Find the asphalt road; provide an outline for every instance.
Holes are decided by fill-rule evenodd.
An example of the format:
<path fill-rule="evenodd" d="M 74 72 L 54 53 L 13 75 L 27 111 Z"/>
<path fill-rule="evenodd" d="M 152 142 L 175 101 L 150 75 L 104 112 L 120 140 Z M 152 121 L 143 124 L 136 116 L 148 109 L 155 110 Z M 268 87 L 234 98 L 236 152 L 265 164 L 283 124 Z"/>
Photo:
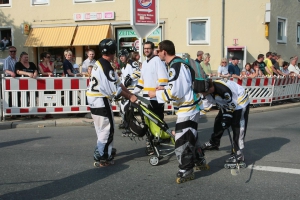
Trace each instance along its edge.
<path fill-rule="evenodd" d="M 115 160 L 115 165 L 103 168 L 94 168 L 92 156 L 96 140 L 95 132 L 93 127 L 58 127 L 0 130 L 0 199 L 24 199 L 28 200 L 47 199 L 205 199 L 270 199 L 274 200 L 289 199 L 299 199 L 300 193 L 300 147 L 299 119 L 300 107 L 290 109 L 251 114 L 246 139 L 245 157 L 248 168 L 241 170 L 241 174 L 237 176 L 232 176 L 229 170 L 223 168 L 224 160 L 229 156 L 230 144 L 227 134 L 223 136 L 220 150 L 207 152 L 206 157 L 211 169 L 206 171 L 195 172 L 195 180 L 180 184 L 176 183 L 177 162 L 174 155 L 160 161 L 159 166 L 151 166 L 145 153 L 145 140 L 140 140 L 133 141 L 128 138 L 121 137 L 121 133 L 118 129 L 115 134 L 115 146 L 119 152 Z M 213 118 L 204 118 L 199 125 L 199 134 L 201 142 L 207 141 L 212 133 Z"/>

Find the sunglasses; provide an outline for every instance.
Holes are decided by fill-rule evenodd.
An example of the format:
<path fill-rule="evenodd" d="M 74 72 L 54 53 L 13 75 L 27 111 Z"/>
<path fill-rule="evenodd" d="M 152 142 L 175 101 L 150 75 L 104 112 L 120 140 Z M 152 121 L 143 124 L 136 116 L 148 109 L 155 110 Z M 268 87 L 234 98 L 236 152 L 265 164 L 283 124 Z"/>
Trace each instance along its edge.
<path fill-rule="evenodd" d="M 16 51 L 9 51 L 12 53 L 16 53 Z"/>

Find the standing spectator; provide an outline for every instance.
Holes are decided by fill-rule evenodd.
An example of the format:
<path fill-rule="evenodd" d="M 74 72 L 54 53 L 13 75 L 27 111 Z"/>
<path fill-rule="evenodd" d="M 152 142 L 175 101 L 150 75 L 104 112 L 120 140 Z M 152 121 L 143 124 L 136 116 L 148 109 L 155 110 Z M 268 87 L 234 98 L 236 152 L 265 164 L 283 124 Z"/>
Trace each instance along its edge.
<path fill-rule="evenodd" d="M 63 69 L 65 76 L 68 75 L 70 77 L 72 77 L 76 75 L 80 76 L 80 73 L 77 73 L 77 75 L 74 71 L 73 65 L 72 62 L 72 51 L 68 50 L 66 50 L 64 54 L 65 58 L 66 58 L 63 63 Z"/>
<path fill-rule="evenodd" d="M 296 59 L 297 61 L 296 57 L 291 57 L 290 61 L 290 65 L 289 65 L 288 69 L 290 73 L 294 73 L 296 76 L 300 77 L 299 73 L 300 75 L 300 70 L 298 66 L 296 64 Z"/>
<path fill-rule="evenodd" d="M 39 65 L 38 68 L 39 66 L 39 71 L 42 76 L 45 77 L 53 76 L 54 64 L 54 63 L 50 61 L 51 56 L 50 53 L 46 52 L 42 52 L 44 53 L 41 53 L 40 58 L 42 60 Z"/>
<path fill-rule="evenodd" d="M 10 46 L 9 49 L 9 56 L 5 59 L 4 63 L 3 70 L 4 71 L 6 76 L 12 77 L 16 77 L 15 70 L 15 65 L 17 61 L 18 63 L 18 57 L 17 59 L 16 54 L 17 50 L 16 47 L 12 46 Z"/>
<path fill-rule="evenodd" d="M 119 62 L 118 64 L 118 59 L 119 58 L 115 57 L 112 63 L 112 66 L 117 73 L 120 78 L 122 73 L 121 71 Z"/>
<path fill-rule="evenodd" d="M 222 58 L 221 61 L 220 65 L 218 69 L 218 77 L 222 77 L 225 78 L 229 77 L 228 67 L 227 63 L 227 59 L 226 58 Z"/>
<path fill-rule="evenodd" d="M 1 50 L 4 51 L 5 50 L 7 45 L 9 44 L 9 39 L 8 41 L 6 37 L 3 37 L 3 40 L 1 40 L 0 45 Z"/>
<path fill-rule="evenodd" d="M 284 61 L 282 65 L 282 72 L 285 76 L 290 74 L 288 67 L 289 67 L 289 63 L 285 61 Z"/>
<path fill-rule="evenodd" d="M 209 61 L 210 63 L 210 55 L 209 53 L 205 53 L 203 56 L 203 60 L 200 64 L 200 65 L 206 74 L 206 75 L 211 77 L 216 75 L 212 73 L 211 67 Z"/>
<path fill-rule="evenodd" d="M 156 88 L 160 86 L 161 87 L 165 87 L 168 83 L 168 73 L 164 63 L 161 60 L 158 56 L 153 55 L 154 49 L 154 43 L 150 41 L 148 41 L 144 43 L 143 49 L 144 53 L 147 58 L 147 60 L 143 61 L 142 65 L 141 76 L 134 90 L 135 94 L 141 92 L 139 91 L 143 90 L 143 97 L 149 99 L 151 103 L 147 106 L 151 110 L 162 120 L 164 119 L 164 103 L 158 103 L 157 99 L 156 98 L 152 98 L 150 99 L 148 93 L 150 91 L 156 91 Z"/>
<path fill-rule="evenodd" d="M 96 60 L 94 59 L 95 55 L 95 53 L 93 49 L 89 49 L 88 51 L 87 49 L 87 54 L 88 58 L 82 63 L 81 70 L 80 72 L 83 74 L 86 74 L 87 72 L 88 66 L 93 65 L 95 64 Z"/>
<path fill-rule="evenodd" d="M 194 60 L 200 64 L 203 60 L 202 58 L 204 53 L 203 51 L 199 50 L 197 53 L 197 58 Z"/>
<path fill-rule="evenodd" d="M 240 60 L 236 57 L 232 57 L 232 60 L 230 65 L 229 63 L 228 70 L 228 71 L 231 76 L 231 77 L 241 79 L 243 78 L 240 76 L 240 69 L 238 65 L 239 61 Z"/>
<path fill-rule="evenodd" d="M 266 65 L 264 61 L 264 55 L 263 54 L 259 54 L 256 61 L 257 61 L 259 65 L 259 69 L 261 70 L 264 75 L 266 75 Z"/>
<path fill-rule="evenodd" d="M 278 59 L 277 53 L 273 52 L 272 55 L 272 59 L 271 59 L 274 69 L 272 69 L 276 71 L 274 72 L 278 75 L 283 75 L 282 71 L 281 73 L 279 62 L 277 61 Z"/>
<path fill-rule="evenodd" d="M 140 69 L 141 69 L 142 65 L 142 63 L 138 60 L 140 60 L 140 56 L 139 52 L 132 52 L 131 57 L 130 59 L 138 64 Z M 158 50 L 156 48 L 156 50 L 154 52 Z"/>
<path fill-rule="evenodd" d="M 281 55 L 277 55 L 277 61 L 279 65 L 280 69 L 282 68 L 284 60 L 281 58 Z"/>
<path fill-rule="evenodd" d="M 272 52 L 267 52 L 266 54 L 266 58 L 264 62 L 265 62 L 266 66 L 266 75 L 273 76 L 274 71 L 277 75 L 276 71 L 277 72 L 274 67 L 271 58 L 272 60 Z"/>
<path fill-rule="evenodd" d="M 38 74 L 36 65 L 33 62 L 29 62 L 29 58 L 28 53 L 24 52 L 23 51 L 20 55 L 20 61 L 15 64 L 15 72 L 17 77 L 21 77 L 23 74 L 25 77 L 36 78 L 37 78 Z"/>

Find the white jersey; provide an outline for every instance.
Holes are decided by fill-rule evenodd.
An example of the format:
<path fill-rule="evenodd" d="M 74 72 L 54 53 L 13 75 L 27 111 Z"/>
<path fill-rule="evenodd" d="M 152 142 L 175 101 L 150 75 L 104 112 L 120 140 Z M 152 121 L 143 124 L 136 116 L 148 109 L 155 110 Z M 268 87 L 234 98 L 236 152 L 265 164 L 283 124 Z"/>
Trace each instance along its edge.
<path fill-rule="evenodd" d="M 142 89 L 143 97 L 149 99 L 148 91 L 155 91 L 157 86 L 166 86 L 168 83 L 168 73 L 165 65 L 164 62 L 162 62 L 158 56 L 154 56 L 148 60 L 143 61 L 142 66 L 141 73 L 141 77 L 138 81 L 138 83 L 135 88 L 133 93 L 139 93 Z M 157 98 L 153 98 L 150 100 L 154 100 Z"/>
<path fill-rule="evenodd" d="M 128 90 L 134 90 L 135 86 L 136 86 L 141 75 L 139 74 L 141 74 L 138 62 L 130 60 L 129 59 L 126 65 L 122 70 L 122 83 L 124 84 L 125 79 L 127 75 L 130 75 L 131 80 L 132 78 L 131 85 L 127 86 Z"/>
<path fill-rule="evenodd" d="M 213 80 L 214 89 L 214 93 L 211 94 L 206 96 L 207 100 L 211 102 L 215 103 L 219 105 L 227 112 L 233 112 L 237 110 L 241 109 L 245 107 L 249 104 L 249 100 L 248 95 L 246 91 L 243 87 L 239 85 L 235 82 L 229 80 L 225 82 L 226 81 L 220 80 L 215 80 L 214 82 Z"/>
<path fill-rule="evenodd" d="M 178 62 L 171 65 L 169 69 L 169 79 L 168 86 L 163 90 L 156 91 L 156 95 L 158 103 L 173 101 L 174 108 L 175 112 L 178 117 L 185 117 L 193 115 L 199 112 L 202 107 L 202 103 L 201 99 L 200 94 L 194 94 L 192 87 L 192 81 L 191 72 L 188 66 L 182 63 Z"/>
<path fill-rule="evenodd" d="M 102 58 L 100 58 L 94 65 L 91 75 L 90 81 L 86 95 L 88 99 L 89 104 L 91 108 L 100 107 L 105 107 L 102 99 L 105 97 L 109 99 L 111 99 L 117 94 L 117 90 L 120 90 L 120 85 L 121 83 L 116 72 L 115 72 L 110 63 L 110 62 Z"/>

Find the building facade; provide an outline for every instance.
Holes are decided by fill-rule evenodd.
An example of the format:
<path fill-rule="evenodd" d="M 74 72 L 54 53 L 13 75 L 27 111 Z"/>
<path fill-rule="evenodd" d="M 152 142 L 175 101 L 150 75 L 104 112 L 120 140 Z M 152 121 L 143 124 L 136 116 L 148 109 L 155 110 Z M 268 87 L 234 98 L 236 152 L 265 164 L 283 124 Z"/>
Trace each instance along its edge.
<path fill-rule="evenodd" d="M 269 51 L 276 52 L 281 55 L 283 59 L 288 61 L 291 56 L 300 55 L 300 12 L 300 4 L 299 0 L 187 0 L 183 1 L 157 0 L 159 7 L 159 27 L 145 40 L 150 40 L 157 44 L 164 39 L 168 39 L 174 42 L 178 54 L 186 53 L 195 59 L 197 50 L 201 50 L 211 55 L 211 65 L 213 70 L 217 69 L 223 56 L 229 59 L 233 56 L 241 58 L 240 65 L 241 69 L 248 62 L 253 62 L 260 53 L 264 54 Z M 63 58 L 63 51 L 70 48 L 74 54 L 74 62 L 80 64 L 85 58 L 85 51 L 90 48 L 95 50 L 98 55 L 98 42 L 105 38 L 114 38 L 118 44 L 118 49 L 125 48 L 131 51 L 138 50 L 138 39 L 130 24 L 130 0 L 21 0 L 0 0 L 0 37 L 11 38 L 11 44 L 17 47 L 19 55 L 22 51 L 29 52 L 31 62 L 39 63 L 39 54 L 44 51 L 50 51 L 58 66 Z M 8 50 L 3 50 L 0 54 L 0 59 L 8 56 Z"/>

